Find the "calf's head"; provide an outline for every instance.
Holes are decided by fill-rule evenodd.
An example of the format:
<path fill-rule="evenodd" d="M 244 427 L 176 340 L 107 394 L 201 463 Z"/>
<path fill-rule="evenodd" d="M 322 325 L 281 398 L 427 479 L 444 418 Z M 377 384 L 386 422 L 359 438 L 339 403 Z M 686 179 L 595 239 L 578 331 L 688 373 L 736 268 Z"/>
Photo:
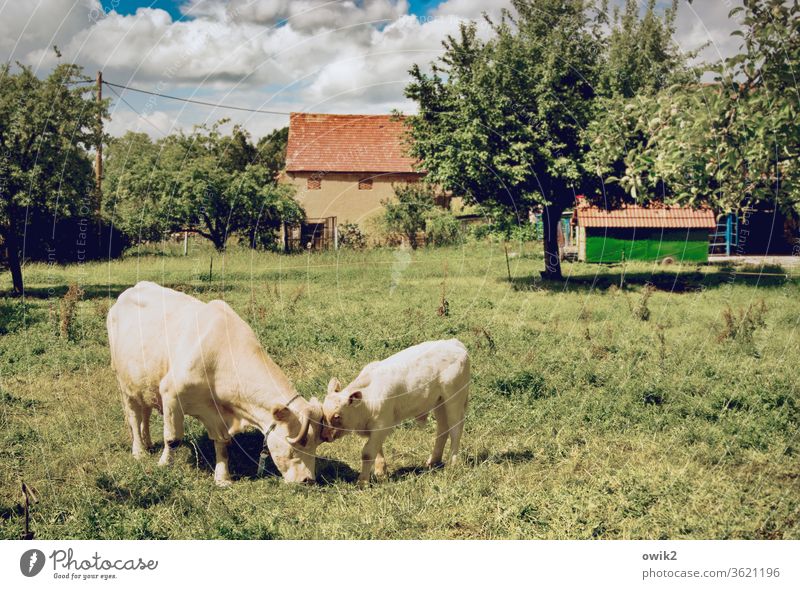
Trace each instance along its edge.
<path fill-rule="evenodd" d="M 322 406 L 324 417 L 321 435 L 322 441 L 331 442 L 353 431 L 357 431 L 363 428 L 363 415 L 364 409 L 362 392 L 355 382 L 341 391 L 338 379 L 332 378 L 328 385 L 328 390 Z"/>
<path fill-rule="evenodd" d="M 296 402 L 298 408 L 293 410 L 283 405 L 274 408 L 272 413 L 275 420 L 275 430 L 267 434 L 266 443 L 273 460 L 286 482 L 297 483 L 312 483 L 316 476 L 315 468 L 316 448 L 320 441 L 323 416 L 321 403 L 314 398 L 303 404 Z"/>

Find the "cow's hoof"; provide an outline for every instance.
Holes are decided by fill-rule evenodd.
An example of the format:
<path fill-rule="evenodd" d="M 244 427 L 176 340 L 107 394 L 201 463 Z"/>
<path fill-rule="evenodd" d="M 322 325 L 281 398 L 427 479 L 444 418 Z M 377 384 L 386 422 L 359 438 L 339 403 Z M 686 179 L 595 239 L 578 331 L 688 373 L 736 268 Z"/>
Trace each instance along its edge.
<path fill-rule="evenodd" d="M 439 460 L 435 460 L 434 461 L 432 457 L 426 461 L 426 467 L 430 469 L 437 469 L 442 467 L 443 463 Z"/>
<path fill-rule="evenodd" d="M 232 483 L 231 479 L 215 479 L 215 485 L 221 488 L 226 488 L 231 486 L 233 484 Z"/>
<path fill-rule="evenodd" d="M 370 483 L 370 481 L 369 480 L 359 479 L 357 482 L 357 486 L 362 489 L 365 488 L 369 487 Z"/>

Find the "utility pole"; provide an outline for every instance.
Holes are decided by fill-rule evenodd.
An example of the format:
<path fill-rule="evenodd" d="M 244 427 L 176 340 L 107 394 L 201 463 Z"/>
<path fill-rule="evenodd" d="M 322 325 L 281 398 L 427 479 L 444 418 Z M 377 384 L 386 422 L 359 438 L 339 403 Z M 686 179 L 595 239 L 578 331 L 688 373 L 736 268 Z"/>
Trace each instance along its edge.
<path fill-rule="evenodd" d="M 95 177 L 97 197 L 96 205 L 99 213 L 102 195 L 102 181 L 103 173 L 102 150 L 102 131 L 103 131 L 101 110 L 102 102 L 102 71 L 98 71 L 96 81 L 96 97 L 99 110 L 98 112 L 97 131 L 96 159 L 95 164 Z"/>

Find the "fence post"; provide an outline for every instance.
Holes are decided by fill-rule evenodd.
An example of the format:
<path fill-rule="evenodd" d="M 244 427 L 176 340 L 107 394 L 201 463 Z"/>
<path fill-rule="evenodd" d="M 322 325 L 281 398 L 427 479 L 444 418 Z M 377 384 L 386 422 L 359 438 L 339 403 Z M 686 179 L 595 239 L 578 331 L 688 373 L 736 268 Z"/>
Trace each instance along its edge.
<path fill-rule="evenodd" d="M 726 256 L 730 257 L 731 253 L 732 236 L 733 226 L 733 214 L 729 213 L 726 218 L 726 233 L 725 231 L 726 239 Z"/>

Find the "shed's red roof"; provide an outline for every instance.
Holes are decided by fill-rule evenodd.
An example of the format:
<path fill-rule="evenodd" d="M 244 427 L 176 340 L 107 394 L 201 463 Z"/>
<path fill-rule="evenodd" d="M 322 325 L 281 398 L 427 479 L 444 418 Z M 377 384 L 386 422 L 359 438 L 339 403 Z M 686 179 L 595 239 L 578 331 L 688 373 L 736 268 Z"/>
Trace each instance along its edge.
<path fill-rule="evenodd" d="M 309 171 L 344 172 L 380 172 L 409 173 L 414 172 L 414 159 L 406 155 L 406 147 L 403 142 L 404 126 L 402 119 L 388 115 L 341 115 L 302 113 L 291 113 L 290 120 L 286 167 L 287 172 Z"/>
<path fill-rule="evenodd" d="M 657 206 L 646 207 L 635 205 L 629 205 L 618 209 L 608 210 L 586 204 L 580 204 L 575 210 L 578 225 L 582 227 L 627 228 L 703 228 L 712 229 L 716 227 L 716 220 L 713 211 L 707 208 L 694 209 L 687 207 L 679 207 Z"/>

